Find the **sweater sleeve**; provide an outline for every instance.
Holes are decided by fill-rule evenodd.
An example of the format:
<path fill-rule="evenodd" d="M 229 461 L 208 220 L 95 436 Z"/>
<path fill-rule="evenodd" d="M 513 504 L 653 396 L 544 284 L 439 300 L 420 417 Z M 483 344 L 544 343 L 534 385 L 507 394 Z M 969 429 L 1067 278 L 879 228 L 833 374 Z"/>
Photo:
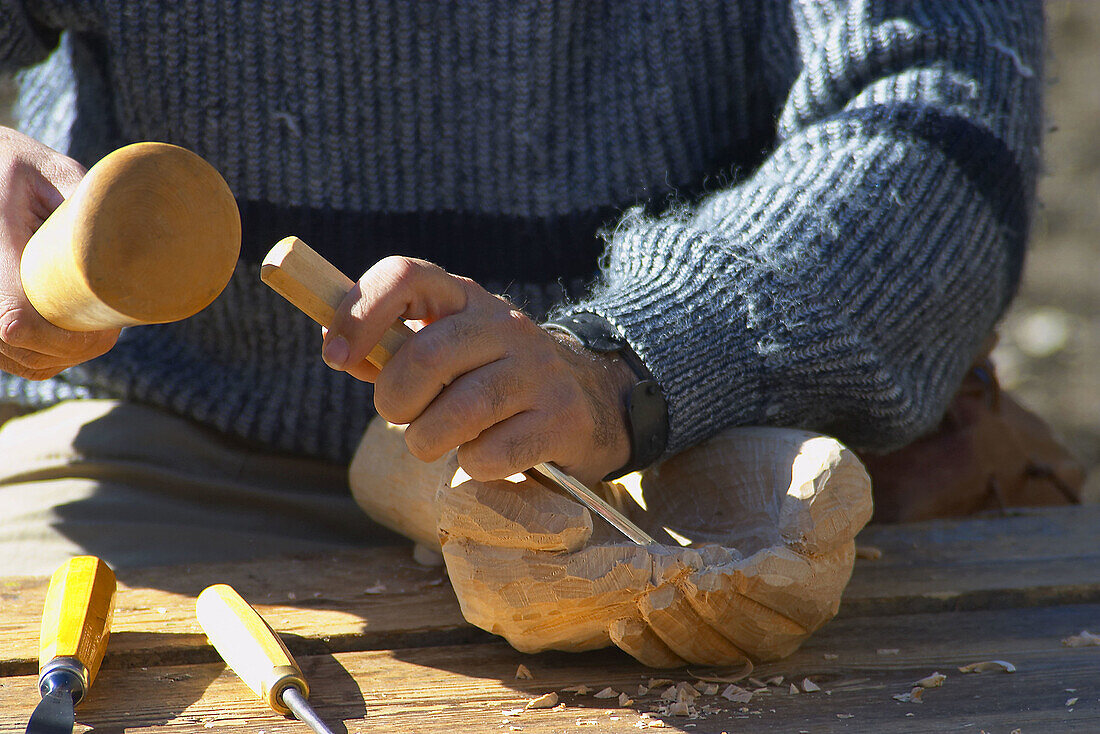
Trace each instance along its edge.
<path fill-rule="evenodd" d="M 563 310 L 599 313 L 619 329 L 664 389 L 669 404 L 670 454 L 732 425 L 780 425 L 827 432 L 862 450 L 882 451 L 905 444 L 935 426 L 985 337 L 1009 303 L 1019 279 L 1038 165 L 1044 17 L 1038 0 L 790 1 L 764 4 L 770 14 L 761 42 L 760 79 L 786 81 L 770 91 L 778 106 L 775 142 L 763 164 L 741 181 L 677 212 L 656 218 L 630 212 L 610 234 L 601 281 L 586 299 Z"/>
<path fill-rule="evenodd" d="M 58 32 L 39 25 L 31 18 L 22 0 L 0 0 L 0 72 L 10 72 L 36 63 L 46 58 L 57 45 L 59 38 Z"/>

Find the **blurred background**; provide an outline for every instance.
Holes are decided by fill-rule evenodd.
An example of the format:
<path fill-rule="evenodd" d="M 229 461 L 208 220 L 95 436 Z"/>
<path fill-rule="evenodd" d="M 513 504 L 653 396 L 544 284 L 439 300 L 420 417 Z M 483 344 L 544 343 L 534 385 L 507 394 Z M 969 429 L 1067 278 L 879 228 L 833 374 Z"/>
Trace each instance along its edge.
<path fill-rule="evenodd" d="M 1003 386 L 1050 423 L 1089 470 L 1085 491 L 1086 500 L 1100 503 L 1100 256 L 1100 81 L 1100 3 L 1095 0 L 1047 0 L 1049 47 L 1047 73 L 1048 86 L 1047 105 L 1048 132 L 1045 142 L 1046 172 L 1040 183 L 1040 204 L 1021 290 L 1000 331 L 1000 341 L 993 355 Z M 0 78 L 0 124 L 10 124 L 11 81 Z"/>

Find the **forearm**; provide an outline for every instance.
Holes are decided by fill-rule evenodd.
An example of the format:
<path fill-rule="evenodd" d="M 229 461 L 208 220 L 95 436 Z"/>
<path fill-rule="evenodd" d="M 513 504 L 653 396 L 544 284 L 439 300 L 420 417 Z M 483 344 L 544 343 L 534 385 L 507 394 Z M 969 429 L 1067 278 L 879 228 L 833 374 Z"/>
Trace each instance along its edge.
<path fill-rule="evenodd" d="M 669 399 L 670 451 L 679 450 L 730 424 L 795 425 L 833 433 L 861 448 L 884 449 L 909 441 L 934 424 L 978 346 L 1008 302 L 1018 279 L 1037 162 L 1041 29 L 1037 6 L 1028 6 L 1002 25 L 978 20 L 992 7 L 960 2 L 939 22 L 930 11 L 909 20 L 872 23 L 869 18 L 838 18 L 815 30 L 809 20 L 799 27 L 802 71 L 792 82 L 777 131 L 779 142 L 763 165 L 741 184 L 713 195 L 680 217 L 626 219 L 612 236 L 603 286 L 576 309 L 598 313 L 617 325 L 661 385 Z"/>

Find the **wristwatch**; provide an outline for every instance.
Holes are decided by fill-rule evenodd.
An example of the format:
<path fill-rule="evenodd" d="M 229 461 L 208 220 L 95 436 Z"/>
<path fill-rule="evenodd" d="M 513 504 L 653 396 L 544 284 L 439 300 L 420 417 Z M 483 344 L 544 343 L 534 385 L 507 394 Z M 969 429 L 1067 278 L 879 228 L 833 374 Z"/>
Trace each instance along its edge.
<path fill-rule="evenodd" d="M 627 464 L 606 476 L 607 481 L 651 465 L 664 453 L 668 436 L 668 419 L 667 402 L 655 379 L 626 341 L 606 319 L 591 313 L 578 313 L 551 319 L 542 325 L 547 331 L 564 333 L 579 341 L 585 348 L 598 354 L 615 354 L 634 372 L 638 380 L 627 396 L 627 414 L 631 453 Z"/>

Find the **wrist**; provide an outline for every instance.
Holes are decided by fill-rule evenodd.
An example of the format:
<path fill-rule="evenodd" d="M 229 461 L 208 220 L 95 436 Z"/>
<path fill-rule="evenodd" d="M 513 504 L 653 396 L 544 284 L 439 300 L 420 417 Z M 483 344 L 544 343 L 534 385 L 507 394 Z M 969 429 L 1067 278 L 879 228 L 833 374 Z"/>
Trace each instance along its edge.
<path fill-rule="evenodd" d="M 619 414 L 624 421 L 629 443 L 629 458 L 615 470 L 606 475 L 607 480 L 651 465 L 663 455 L 667 443 L 668 427 L 667 404 L 658 384 L 645 366 L 626 341 L 606 319 L 589 313 L 579 313 L 551 320 L 542 326 L 554 335 L 567 335 L 573 342 L 609 361 L 608 373 L 614 381 L 615 394 L 619 395 Z"/>

